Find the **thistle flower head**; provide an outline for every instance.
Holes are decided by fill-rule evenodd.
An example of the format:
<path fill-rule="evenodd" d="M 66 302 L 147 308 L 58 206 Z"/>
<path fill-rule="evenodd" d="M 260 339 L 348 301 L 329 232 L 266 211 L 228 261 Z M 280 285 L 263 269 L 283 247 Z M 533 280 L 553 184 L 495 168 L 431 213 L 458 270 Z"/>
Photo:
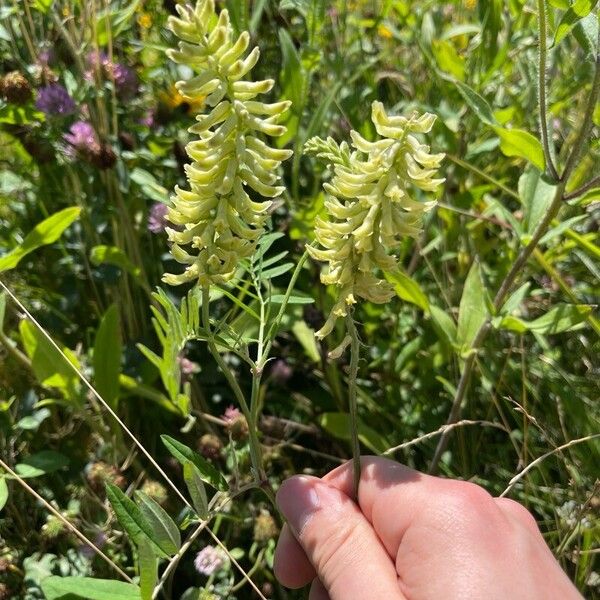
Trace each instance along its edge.
<path fill-rule="evenodd" d="M 76 109 L 76 104 L 67 91 L 61 84 L 53 83 L 39 89 L 36 104 L 36 108 L 47 115 L 52 116 L 66 116 L 74 113 Z"/>
<path fill-rule="evenodd" d="M 164 276 L 164 281 L 173 285 L 196 280 L 204 286 L 226 282 L 233 276 L 240 261 L 252 255 L 264 227 L 271 200 L 283 192 L 277 171 L 281 162 L 291 155 L 290 151 L 271 148 L 261 139 L 262 135 L 281 136 L 286 128 L 276 123 L 289 106 L 290 102 L 263 103 L 254 99 L 259 95 L 270 91 L 274 84 L 273 80 L 253 81 L 244 80 L 259 59 L 258 47 L 248 52 L 250 37 L 246 31 L 235 37 L 227 10 L 222 10 L 216 19 L 214 0 L 199 0 L 194 8 L 180 4 L 176 6 L 180 18 L 169 17 L 169 27 L 180 40 L 178 49 L 168 51 L 169 57 L 176 62 L 190 67 L 198 74 L 190 80 L 178 82 L 177 89 L 187 102 L 196 103 L 201 99 L 210 111 L 196 116 L 197 123 L 188 130 L 199 137 L 185 148 L 193 163 L 185 166 L 190 190 L 176 188 L 167 219 L 180 229 L 167 229 L 173 257 L 186 268 L 183 274 Z"/>
<path fill-rule="evenodd" d="M 422 217 L 435 203 L 413 197 L 414 188 L 427 192 L 433 192 L 444 180 L 435 176 L 444 154 L 429 154 L 429 147 L 421 143 L 414 134 L 429 133 L 435 120 L 435 115 L 389 116 L 379 101 L 372 104 L 372 121 L 381 139 L 370 143 L 355 131 L 351 132 L 353 150 L 344 142 L 338 145 L 332 138 L 325 140 L 314 138 L 307 142 L 305 150 L 325 159 L 334 173 L 331 182 L 323 184 L 328 196 L 325 203 L 326 217 L 316 220 L 316 238 L 320 247 L 307 247 L 308 251 L 314 259 L 328 264 L 321 276 L 321 282 L 337 287 L 337 300 L 325 324 L 317 333 L 317 337 L 322 338 L 331 332 L 337 318 L 347 315 L 350 308 L 360 298 L 376 303 L 387 303 L 394 295 L 393 287 L 380 275 L 381 271 L 393 271 L 398 267 L 397 260 L 391 252 L 397 248 L 404 236 L 416 237 L 420 231 Z"/>

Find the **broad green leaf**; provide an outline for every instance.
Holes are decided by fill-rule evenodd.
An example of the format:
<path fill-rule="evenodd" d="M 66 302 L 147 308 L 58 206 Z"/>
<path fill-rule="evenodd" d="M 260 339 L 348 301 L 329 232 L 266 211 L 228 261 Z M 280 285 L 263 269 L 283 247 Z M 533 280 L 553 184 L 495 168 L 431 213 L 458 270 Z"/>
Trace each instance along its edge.
<path fill-rule="evenodd" d="M 313 329 L 308 326 L 304 320 L 298 319 L 292 326 L 292 331 L 302 346 L 307 357 L 313 362 L 320 362 L 321 356 L 315 337 L 315 333 Z"/>
<path fill-rule="evenodd" d="M 295 108 L 299 107 L 303 104 L 304 82 L 304 70 L 299 56 L 290 35 L 286 29 L 279 29 L 278 33 L 282 58 L 282 70 L 280 82 L 282 89 L 281 97 L 293 101 L 293 104 L 290 112 L 294 112 Z"/>
<path fill-rule="evenodd" d="M 181 538 L 179 530 L 176 524 L 162 507 L 153 499 L 142 491 L 136 491 L 135 495 L 139 506 L 143 514 L 153 531 L 153 540 L 166 552 L 170 555 L 174 554 L 181 548 Z"/>
<path fill-rule="evenodd" d="M 554 38 L 553 45 L 556 45 L 560 43 L 580 20 L 588 15 L 594 8 L 598 1 L 599 0 L 576 0 L 569 8 L 562 17 L 560 22 L 556 30 Z"/>
<path fill-rule="evenodd" d="M 429 301 L 417 282 L 409 276 L 399 270 L 392 272 L 384 272 L 385 277 L 393 286 L 398 297 L 417 306 L 426 312 L 429 310 Z"/>
<path fill-rule="evenodd" d="M 487 101 L 470 87 L 461 81 L 453 80 L 454 84 L 465 101 L 479 119 L 484 123 L 493 127 L 497 123 L 490 106 Z"/>
<path fill-rule="evenodd" d="M 113 304 L 108 308 L 101 321 L 96 334 L 93 357 L 94 379 L 96 390 L 115 411 L 118 405 L 120 367 L 121 363 L 122 345 L 119 315 L 117 304 Z"/>
<path fill-rule="evenodd" d="M 33 371 L 40 383 L 45 386 L 58 388 L 69 400 L 78 400 L 78 391 L 79 381 L 77 373 L 65 360 L 58 350 L 53 346 L 37 327 L 29 321 L 23 320 L 19 325 L 21 339 L 27 355 L 31 359 Z M 75 355 L 68 348 L 63 348 L 63 351 L 73 366 L 80 370 L 80 365 Z"/>
<path fill-rule="evenodd" d="M 49 10 L 53 3 L 53 0 L 33 0 L 32 5 L 33 8 L 45 14 Z"/>
<path fill-rule="evenodd" d="M 451 316 L 438 306 L 431 304 L 429 310 L 434 327 L 439 338 L 452 346 L 456 343 L 457 331 L 457 327 Z"/>
<path fill-rule="evenodd" d="M 154 539 L 154 530 L 139 507 L 117 487 L 111 484 L 106 484 L 106 495 L 111 505 L 120 524 L 125 530 L 133 544 L 137 544 L 141 538 L 145 537 L 151 544 L 158 556 L 165 558 L 169 556 L 168 550 L 161 547 L 159 540 Z"/>
<path fill-rule="evenodd" d="M 30 478 L 37 477 L 60 470 L 69 464 L 69 460 L 67 456 L 57 452 L 49 450 L 44 450 L 23 459 L 15 467 L 15 472 L 20 476 L 24 478 Z"/>
<path fill-rule="evenodd" d="M 45 120 L 45 116 L 42 112 L 35 110 L 29 105 L 23 106 L 19 106 L 8 103 L 0 107 L 0 123 L 5 123 L 11 125 L 21 125 L 21 126 L 37 122 L 42 122 Z M 0 33 L 7 30 L 1 28 Z"/>
<path fill-rule="evenodd" d="M 536 169 L 528 168 L 519 179 L 518 186 L 518 190 L 519 196 L 523 205 L 525 219 L 524 228 L 525 232 L 529 234 L 533 233 L 547 211 L 555 196 L 556 190 L 556 186 L 546 182 L 541 173 Z"/>
<path fill-rule="evenodd" d="M 500 318 L 494 319 L 493 323 L 496 328 L 522 333 L 529 331 L 544 335 L 550 335 L 565 332 L 577 328 L 585 322 L 587 315 L 591 314 L 592 308 L 590 305 L 582 305 L 560 304 L 553 308 L 544 315 L 532 321 L 527 321 L 510 315 Z"/>
<path fill-rule="evenodd" d="M 335 412 L 330 412 L 321 414 L 319 421 L 321 427 L 328 432 L 339 439 L 350 440 L 350 418 L 347 413 Z M 358 424 L 358 436 L 360 441 L 374 453 L 381 454 L 390 446 L 381 434 L 359 421 Z"/>
<path fill-rule="evenodd" d="M 518 309 L 527 295 L 531 286 L 531 283 L 526 283 L 521 286 L 514 292 L 511 294 L 502 307 L 501 312 L 506 314 L 510 314 Z"/>
<path fill-rule="evenodd" d="M 194 508 L 201 519 L 206 519 L 208 515 L 208 502 L 207 493 L 200 473 L 194 464 L 187 460 L 183 465 L 183 470 L 184 480 L 187 486 Z"/>
<path fill-rule="evenodd" d="M 465 80 L 465 62 L 464 57 L 460 56 L 455 47 L 451 42 L 444 40 L 433 40 L 432 45 L 433 54 L 441 71 L 448 73 L 458 80 Z"/>
<path fill-rule="evenodd" d="M 0 512 L 4 507 L 8 499 L 9 495 L 8 485 L 4 476 L 0 476 Z"/>
<path fill-rule="evenodd" d="M 167 435 L 161 435 L 161 439 L 169 452 L 183 465 L 188 461 L 193 463 L 197 468 L 203 481 L 220 491 L 227 491 L 229 488 L 228 484 L 224 477 L 216 468 L 200 455 L 184 444 Z"/>
<path fill-rule="evenodd" d="M 304 17 L 306 17 L 309 7 L 310 0 L 280 0 L 279 6 L 279 10 L 295 10 L 300 13 Z"/>
<path fill-rule="evenodd" d="M 598 16 L 592 12 L 578 22 L 573 29 L 573 35 L 586 54 L 588 60 L 594 61 L 599 49 L 598 46 L 598 37 L 599 23 Z M 598 122 L 596 118 L 595 122 Z"/>
<path fill-rule="evenodd" d="M 116 266 L 132 275 L 139 283 L 139 277 L 141 272 L 139 268 L 133 265 L 129 259 L 121 249 L 113 246 L 100 245 L 92 248 L 90 255 L 90 260 L 94 265 L 107 264 Z"/>
<path fill-rule="evenodd" d="M 474 261 L 466 279 L 459 308 L 457 331 L 457 343 L 463 352 L 470 349 L 478 331 L 485 321 L 488 315 L 486 300 L 486 292 L 484 287 L 478 262 Z"/>
<path fill-rule="evenodd" d="M 139 579 L 141 600 L 152 600 L 153 591 L 158 580 L 158 560 L 149 543 L 145 538 L 140 538 L 137 545 L 138 551 Z"/>
<path fill-rule="evenodd" d="M 6 255 L 0 257 L 0 273 L 14 268 L 19 264 L 20 260 L 30 253 L 42 246 L 54 243 L 71 224 L 79 217 L 81 209 L 78 207 L 70 207 L 54 214 L 35 226 L 33 230 L 26 236 L 23 242 Z"/>
<path fill-rule="evenodd" d="M 545 160 L 542 146 L 538 139 L 526 131 L 518 129 L 508 129 L 497 126 L 492 127 L 500 139 L 500 148 L 505 155 L 510 157 L 514 156 L 524 158 L 535 166 L 542 172 L 545 170 Z"/>
<path fill-rule="evenodd" d="M 546 335 L 560 333 L 567 331 L 584 322 L 587 316 L 592 310 L 592 306 L 588 305 L 560 304 L 554 307 L 544 315 L 528 323 L 526 328 L 530 331 Z"/>
<path fill-rule="evenodd" d="M 73 600 L 77 598 L 88 600 L 141 600 L 140 589 L 136 585 L 119 581 L 96 579 L 88 577 L 69 577 L 51 576 L 42 580 L 41 587 L 46 600 Z"/>
<path fill-rule="evenodd" d="M 33 431 L 37 430 L 43 421 L 48 418 L 51 414 L 50 410 L 46 408 L 42 408 L 34 412 L 30 415 L 26 416 L 22 418 L 15 424 L 15 428 L 29 431 Z"/>
<path fill-rule="evenodd" d="M 133 169 L 130 175 L 131 180 L 138 184 L 141 188 L 142 192 L 149 198 L 157 202 L 166 203 L 170 195 L 169 191 L 159 183 L 153 175 L 147 171 L 138 167 Z"/>
<path fill-rule="evenodd" d="M 560 10 L 567 10 L 571 7 L 570 6 L 569 0 L 548 0 L 548 2 L 551 6 Z"/>

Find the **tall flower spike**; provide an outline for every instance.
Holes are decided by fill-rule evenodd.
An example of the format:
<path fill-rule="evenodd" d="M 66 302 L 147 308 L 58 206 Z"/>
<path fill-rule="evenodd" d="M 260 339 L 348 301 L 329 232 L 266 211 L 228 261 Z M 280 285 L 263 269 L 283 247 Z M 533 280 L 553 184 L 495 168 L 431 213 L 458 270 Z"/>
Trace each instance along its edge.
<path fill-rule="evenodd" d="M 211 111 L 197 116 L 197 123 L 188 130 L 198 135 L 198 139 L 189 143 L 185 149 L 193 162 L 185 167 L 190 190 L 176 187 L 167 219 L 178 228 L 167 228 L 173 258 L 187 267 L 180 275 L 166 274 L 162 279 L 173 286 L 197 279 L 202 286 L 223 283 L 233 276 L 240 260 L 252 256 L 258 239 L 263 232 L 271 201 L 264 199 L 278 197 L 284 191 L 277 173 L 281 162 L 291 157 L 292 151 L 272 148 L 260 139 L 260 135 L 281 136 L 287 129 L 276 122 L 291 105 L 287 101 L 267 104 L 254 100 L 258 95 L 269 92 L 274 84 L 274 80 L 248 81 L 244 79 L 259 60 L 259 51 L 256 47 L 247 53 L 250 37 L 247 31 L 235 38 L 227 10 L 222 10 L 216 19 L 214 0 L 199 0 L 194 8 L 181 4 L 176 5 L 180 18 L 169 17 L 169 27 L 180 40 L 177 50 L 168 51 L 169 57 L 175 62 L 189 66 L 198 74 L 188 81 L 177 82 L 177 88 L 186 101 L 195 102 L 203 99 Z"/>
<path fill-rule="evenodd" d="M 323 184 L 328 196 L 325 202 L 326 216 L 316 220 L 316 238 L 320 247 L 307 246 L 307 250 L 314 259 L 328 263 L 321 275 L 322 283 L 337 286 L 337 300 L 325 324 L 316 334 L 320 340 L 331 332 L 337 318 L 348 315 L 348 309 L 360 298 L 376 303 L 386 303 L 394 296 L 393 287 L 378 274 L 382 271 L 394 271 L 398 266 L 397 258 L 391 252 L 399 247 L 402 236 L 416 237 L 420 231 L 423 214 L 432 208 L 436 201 L 420 201 L 411 196 L 412 187 L 428 192 L 434 191 L 445 179 L 434 178 L 445 154 L 430 154 L 428 146 L 420 143 L 413 134 L 430 132 L 436 117 L 428 113 L 421 116 L 415 114 L 408 118 L 388 115 L 380 101 L 372 104 L 372 120 L 381 139 L 374 142 L 367 141 L 355 131 L 351 132 L 353 152 L 344 141 L 340 146 L 332 139 L 313 138 L 306 143 L 305 150 L 327 160 L 333 172 L 331 182 Z"/>

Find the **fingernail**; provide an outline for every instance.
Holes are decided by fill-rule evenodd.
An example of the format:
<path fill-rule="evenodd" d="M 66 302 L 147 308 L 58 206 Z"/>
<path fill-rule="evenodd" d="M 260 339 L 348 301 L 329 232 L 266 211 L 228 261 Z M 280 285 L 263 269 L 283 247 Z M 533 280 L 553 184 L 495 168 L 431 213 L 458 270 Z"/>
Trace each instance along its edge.
<path fill-rule="evenodd" d="M 301 476 L 295 476 L 283 483 L 277 494 L 277 504 L 296 536 L 300 536 L 302 532 L 316 512 L 326 506 L 332 506 L 339 500 L 334 491 L 316 478 Z"/>

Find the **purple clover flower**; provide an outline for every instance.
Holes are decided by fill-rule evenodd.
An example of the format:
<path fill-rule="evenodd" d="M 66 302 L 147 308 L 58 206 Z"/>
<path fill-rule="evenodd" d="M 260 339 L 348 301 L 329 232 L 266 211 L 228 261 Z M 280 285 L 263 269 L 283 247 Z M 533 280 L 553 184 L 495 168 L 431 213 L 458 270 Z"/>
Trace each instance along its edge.
<path fill-rule="evenodd" d="M 225 411 L 223 415 L 222 414 L 222 419 L 228 423 L 232 423 L 242 416 L 240 410 L 234 406 L 230 405 Z"/>
<path fill-rule="evenodd" d="M 130 68 L 122 64 L 118 63 L 113 65 L 112 66 L 112 76 L 114 80 L 115 88 L 117 95 L 122 99 L 130 99 L 138 92 L 138 81 L 137 76 L 133 69 Z"/>
<path fill-rule="evenodd" d="M 76 104 L 67 91 L 61 84 L 53 83 L 39 89 L 35 107 L 48 116 L 66 116 L 74 113 L 76 109 Z"/>
<path fill-rule="evenodd" d="M 216 547 L 210 545 L 205 547 L 199 552 L 197 554 L 194 561 L 194 565 L 198 573 L 209 576 L 218 571 L 225 565 L 227 558 L 223 551 Z"/>
<path fill-rule="evenodd" d="M 149 128 L 153 128 L 155 125 L 156 110 L 153 108 L 146 111 L 144 115 L 139 122 L 140 124 Z"/>
<path fill-rule="evenodd" d="M 82 150 L 91 146 L 97 142 L 97 137 L 94 129 L 90 123 L 83 121 L 77 121 L 71 125 L 69 132 L 63 136 L 64 140 L 70 144 L 75 150 Z"/>
<path fill-rule="evenodd" d="M 150 232 L 155 234 L 159 234 L 165 231 L 165 228 L 167 224 L 167 220 L 168 206 L 160 202 L 155 202 L 152 206 L 150 210 L 147 227 Z"/>

